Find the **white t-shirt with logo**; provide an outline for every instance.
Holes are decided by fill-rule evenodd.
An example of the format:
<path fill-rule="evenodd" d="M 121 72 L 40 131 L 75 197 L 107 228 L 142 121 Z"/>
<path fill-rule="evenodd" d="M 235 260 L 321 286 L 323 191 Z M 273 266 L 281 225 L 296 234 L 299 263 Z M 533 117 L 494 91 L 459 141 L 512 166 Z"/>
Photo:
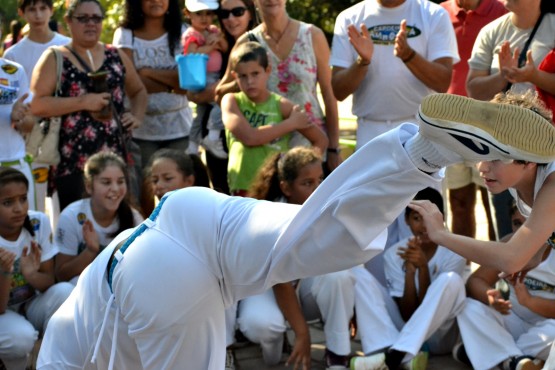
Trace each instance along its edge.
<path fill-rule="evenodd" d="M 8 305 L 10 306 L 22 303 L 34 297 L 36 293 L 35 289 L 27 282 L 21 273 L 20 266 L 20 260 L 24 247 L 30 248 L 33 241 L 37 242 L 41 248 L 41 263 L 52 259 L 58 252 L 57 248 L 52 244 L 52 235 L 49 218 L 43 213 L 35 211 L 27 211 L 35 236 L 32 236 L 27 229 L 23 228 L 17 240 L 13 241 L 6 240 L 0 236 L 0 247 L 16 254 L 12 279 L 12 283 Z"/>
<path fill-rule="evenodd" d="M 394 8 L 383 7 L 375 0 L 365 0 L 343 11 L 336 19 L 330 62 L 332 66 L 348 68 L 356 61 L 358 55 L 348 38 L 347 27 L 352 24 L 359 28 L 362 23 L 367 27 L 374 42 L 374 53 L 365 78 L 353 94 L 353 102 L 352 113 L 358 117 L 373 121 L 394 121 L 415 115 L 422 98 L 432 92 L 394 54 L 394 41 L 400 27 L 401 20 L 407 19 L 408 43 L 417 53 L 430 61 L 446 57 L 453 58 L 453 65 L 459 61 L 456 37 L 448 13 L 438 5 L 426 0 L 407 0 L 402 4 Z"/>
<path fill-rule="evenodd" d="M 113 239 L 119 227 L 119 219 L 116 217 L 110 226 L 104 227 L 100 226 L 96 221 L 93 216 L 89 197 L 74 202 L 67 206 L 61 213 L 55 233 L 55 243 L 61 254 L 76 256 L 80 254 L 86 247 L 85 241 L 83 237 L 82 227 L 85 221 L 89 220 L 92 222 L 94 230 L 97 232 L 101 249 L 109 244 Z M 132 209 L 134 220 L 134 226 L 140 224 L 143 220 L 142 216 L 134 209 Z"/>
<path fill-rule="evenodd" d="M 25 143 L 23 137 L 12 127 L 11 116 L 13 105 L 23 94 L 29 92 L 29 85 L 27 76 L 22 66 L 14 62 L 0 58 L 0 162 L 12 161 L 24 158 L 25 154 Z"/>

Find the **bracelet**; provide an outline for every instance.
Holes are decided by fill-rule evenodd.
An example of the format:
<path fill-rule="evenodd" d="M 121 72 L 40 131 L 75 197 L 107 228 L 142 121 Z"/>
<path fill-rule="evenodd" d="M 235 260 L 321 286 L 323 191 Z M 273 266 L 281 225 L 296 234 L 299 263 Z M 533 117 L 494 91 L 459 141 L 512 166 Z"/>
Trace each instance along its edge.
<path fill-rule="evenodd" d="M 361 56 L 358 56 L 356 62 L 357 65 L 362 66 L 367 66 L 371 64 L 371 60 L 369 61 L 364 61 Z"/>
<path fill-rule="evenodd" d="M 0 275 L 7 277 L 13 276 L 13 272 L 3 271 L 5 270 L 0 270 Z"/>
<path fill-rule="evenodd" d="M 340 154 L 341 150 L 341 148 L 327 148 L 327 152 L 330 153 Z"/>
<path fill-rule="evenodd" d="M 403 59 L 402 60 L 404 64 L 405 62 L 405 64 L 411 61 L 416 55 L 416 52 L 413 48 L 410 54 L 407 58 Z"/>

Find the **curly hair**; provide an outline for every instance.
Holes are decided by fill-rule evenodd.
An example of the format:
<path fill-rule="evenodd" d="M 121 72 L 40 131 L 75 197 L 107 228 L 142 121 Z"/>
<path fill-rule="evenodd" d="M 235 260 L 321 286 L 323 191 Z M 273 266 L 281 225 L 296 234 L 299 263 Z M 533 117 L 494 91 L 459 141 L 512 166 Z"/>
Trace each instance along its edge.
<path fill-rule="evenodd" d="M 248 196 L 257 199 L 268 200 L 273 201 L 283 196 L 280 186 L 281 181 L 291 184 L 299 175 L 300 170 L 307 165 L 318 162 L 322 162 L 321 156 L 311 148 L 301 147 L 296 147 L 285 153 L 276 153 L 269 157 L 267 159 L 259 170 L 248 192 Z"/>
<path fill-rule="evenodd" d="M 539 97 L 536 91 L 532 90 L 528 90 L 523 93 L 515 92 L 509 89 L 509 91 L 496 94 L 491 101 L 494 103 L 515 105 L 520 107 L 529 109 L 540 115 L 547 120 L 553 123 L 552 111 L 550 111 Z"/>
<path fill-rule="evenodd" d="M 177 47 L 180 45 L 180 39 L 182 31 L 182 15 L 178 0 L 168 0 L 168 9 L 165 14 L 164 19 L 164 28 L 168 35 L 168 47 L 171 54 L 173 57 Z M 145 26 L 144 13 L 142 9 L 142 2 L 145 0 L 126 0 L 124 6 L 124 16 L 120 26 L 132 30 L 138 30 Z"/>

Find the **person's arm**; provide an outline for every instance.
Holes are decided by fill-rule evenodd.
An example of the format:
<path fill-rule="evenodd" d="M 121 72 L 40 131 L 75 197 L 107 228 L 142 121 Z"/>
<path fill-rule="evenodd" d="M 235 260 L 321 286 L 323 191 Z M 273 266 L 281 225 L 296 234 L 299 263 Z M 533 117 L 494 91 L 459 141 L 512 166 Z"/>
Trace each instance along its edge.
<path fill-rule="evenodd" d="M 231 93 L 238 92 L 239 88 L 232 74 L 231 67 L 231 58 L 229 61 L 224 75 L 216 88 L 215 95 L 215 99 L 216 103 L 221 104 L 223 98 L 226 94 Z M 244 34 L 238 38 L 235 45 L 232 50 L 231 53 L 240 45 L 248 41 L 248 35 Z"/>
<path fill-rule="evenodd" d="M 21 272 L 25 279 L 32 287 L 41 292 L 45 291 L 55 283 L 54 268 L 54 261 L 52 258 L 41 263 L 41 250 L 38 244 L 34 241 L 32 241 L 30 246 L 24 246 L 20 261 L 20 266 Z"/>
<path fill-rule="evenodd" d="M 394 55 L 403 61 L 405 65 L 412 73 L 418 79 L 429 88 L 437 92 L 444 93 L 448 90 L 451 80 L 453 59 L 449 57 L 440 58 L 430 61 L 410 47 L 408 43 L 407 28 L 407 24 L 406 20 L 401 20 L 400 29 L 395 39 Z"/>
<path fill-rule="evenodd" d="M 555 300 L 531 295 L 528 290 L 528 289 L 522 281 L 518 280 L 514 282 L 514 289 L 516 297 L 519 303 L 523 306 L 527 308 L 531 311 L 547 319 L 555 319 Z"/>
<path fill-rule="evenodd" d="M 444 246 L 458 254 L 479 264 L 489 266 L 510 274 L 519 272 L 524 269 L 533 267 L 527 264 L 534 257 L 542 253 L 545 242 L 555 229 L 555 221 L 552 216 L 555 212 L 555 176 L 552 172 L 546 179 L 536 197 L 530 216 L 507 243 L 477 240 L 467 237 L 450 233 L 444 226 L 442 213 L 435 206 L 428 202 L 422 201 L 414 201 L 408 206 L 422 215 L 424 219 L 429 237 L 438 244 Z"/>
<path fill-rule="evenodd" d="M 164 92 L 168 91 L 169 86 L 165 85 L 149 78 L 145 76 L 140 76 L 140 70 L 135 67 L 133 62 L 133 65 L 148 93 Z M 129 48 L 121 47 L 120 49 L 129 59 L 129 60 L 133 61 L 133 50 Z"/>
<path fill-rule="evenodd" d="M 290 282 L 277 284 L 273 288 L 274 294 L 278 305 L 285 318 L 295 333 L 295 343 L 292 351 L 285 365 L 307 370 L 310 369 L 311 357 L 311 340 L 308 326 L 304 317 L 293 286 Z"/>
<path fill-rule="evenodd" d="M 94 229 L 90 220 L 86 220 L 83 225 L 82 230 L 85 243 L 85 247 L 83 251 L 77 255 L 70 255 L 62 253 L 58 253 L 55 258 L 56 274 L 57 279 L 61 281 L 69 281 L 74 277 L 80 275 L 85 268 L 94 260 L 99 253 L 101 248 L 98 235 Z M 64 243 L 77 243 L 78 239 L 76 238 L 71 238 L 70 235 L 64 235 Z"/>
<path fill-rule="evenodd" d="M 466 283 L 466 291 L 468 297 L 479 301 L 489 306 L 488 291 L 494 289 L 495 284 L 499 279 L 499 275 L 501 271 L 487 266 L 481 266 L 473 272 L 469 277 Z"/>
<path fill-rule="evenodd" d="M 5 313 L 9 301 L 9 297 L 11 289 L 11 285 L 13 276 L 13 271 L 16 255 L 13 253 L 3 248 L 0 248 L 0 315 Z"/>
<path fill-rule="evenodd" d="M 359 31 L 355 25 L 349 25 L 347 29 L 349 40 L 351 44 L 355 49 L 359 57 L 347 68 L 337 66 L 333 66 L 332 71 L 332 77 L 331 82 L 334 95 L 338 101 L 342 101 L 357 90 L 360 84 L 365 77 L 372 59 L 374 48 L 372 40 L 366 27 L 362 24 Z"/>
<path fill-rule="evenodd" d="M 222 101 L 221 109 L 222 111 L 222 119 L 226 128 L 242 143 L 246 146 L 258 146 L 266 144 L 277 138 L 281 137 L 293 131 L 309 127 L 311 124 L 306 113 L 300 111 L 300 109 L 291 109 L 292 113 L 280 123 L 273 125 L 268 125 L 257 127 L 251 127 L 240 110 L 233 94 L 227 94 Z"/>
<path fill-rule="evenodd" d="M 414 237 L 409 240 L 406 248 L 399 248 L 398 253 L 405 263 L 405 289 L 402 297 L 398 299 L 398 305 L 403 319 L 407 321 L 421 304 L 431 283 L 430 274 L 428 266 L 428 262 L 420 246 L 421 242 L 418 238 Z M 416 279 L 418 279 L 418 290 L 416 287 Z"/>
<path fill-rule="evenodd" d="M 207 86 L 201 91 L 187 91 L 187 96 L 188 100 L 196 104 L 211 103 L 215 101 L 215 90 L 218 85 L 219 81 L 217 81 Z"/>
<path fill-rule="evenodd" d="M 132 129 L 138 127 L 144 119 L 148 98 L 147 92 L 132 62 L 125 53 L 119 53 L 126 70 L 125 81 L 125 90 L 130 103 L 130 114 L 124 113 L 122 117 L 122 122 L 125 128 Z"/>
<path fill-rule="evenodd" d="M 331 84 L 331 71 L 328 65 L 329 63 L 330 52 L 328 44 L 324 34 L 318 27 L 312 27 L 312 31 L 313 47 L 316 58 L 317 66 L 317 78 L 320 88 L 324 104 L 326 133 L 328 141 L 328 147 L 335 149 L 339 148 L 339 127 L 337 102 Z M 342 162 L 338 152 L 327 152 L 327 160 L 330 171 L 334 169 Z"/>
<path fill-rule="evenodd" d="M 55 91 L 57 74 L 56 60 L 52 51 L 48 53 L 43 53 L 33 71 L 31 82 L 31 90 L 33 94 L 33 98 L 30 107 L 33 114 L 40 117 L 47 117 L 60 116 L 78 111 L 86 110 L 93 112 L 99 111 L 110 103 L 110 93 L 89 93 L 76 97 L 53 97 Z"/>

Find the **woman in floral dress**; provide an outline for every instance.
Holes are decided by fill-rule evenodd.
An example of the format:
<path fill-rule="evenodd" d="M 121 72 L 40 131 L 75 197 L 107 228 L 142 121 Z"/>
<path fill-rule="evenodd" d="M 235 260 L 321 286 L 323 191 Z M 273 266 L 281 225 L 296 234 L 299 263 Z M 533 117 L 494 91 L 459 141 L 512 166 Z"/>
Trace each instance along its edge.
<path fill-rule="evenodd" d="M 82 175 L 85 162 L 92 155 L 100 151 L 112 151 L 123 157 L 125 153 L 125 142 L 133 128 L 138 127 L 143 117 L 147 99 L 146 91 L 128 57 L 114 47 L 99 42 L 104 12 L 98 0 L 73 0 L 70 4 L 65 18 L 73 39 L 70 44 L 57 48 L 63 56 L 63 64 L 60 90 L 57 97 L 53 97 L 56 86 L 56 60 L 54 54 L 49 51 L 45 52 L 37 64 L 32 77 L 31 87 L 34 97 L 31 106 L 33 114 L 42 117 L 62 116 L 62 126 L 60 131 L 59 146 L 61 157 L 60 163 L 52 169 L 52 180 L 58 192 L 61 210 L 68 204 L 81 198 L 84 190 Z M 89 71 L 100 71 L 107 72 L 107 92 L 94 93 Z M 124 99 L 127 94 L 130 104 L 130 112 L 124 112 Z M 112 114 L 104 118 L 97 115 L 103 108 Z M 120 117 L 120 125 L 115 117 Z"/>

